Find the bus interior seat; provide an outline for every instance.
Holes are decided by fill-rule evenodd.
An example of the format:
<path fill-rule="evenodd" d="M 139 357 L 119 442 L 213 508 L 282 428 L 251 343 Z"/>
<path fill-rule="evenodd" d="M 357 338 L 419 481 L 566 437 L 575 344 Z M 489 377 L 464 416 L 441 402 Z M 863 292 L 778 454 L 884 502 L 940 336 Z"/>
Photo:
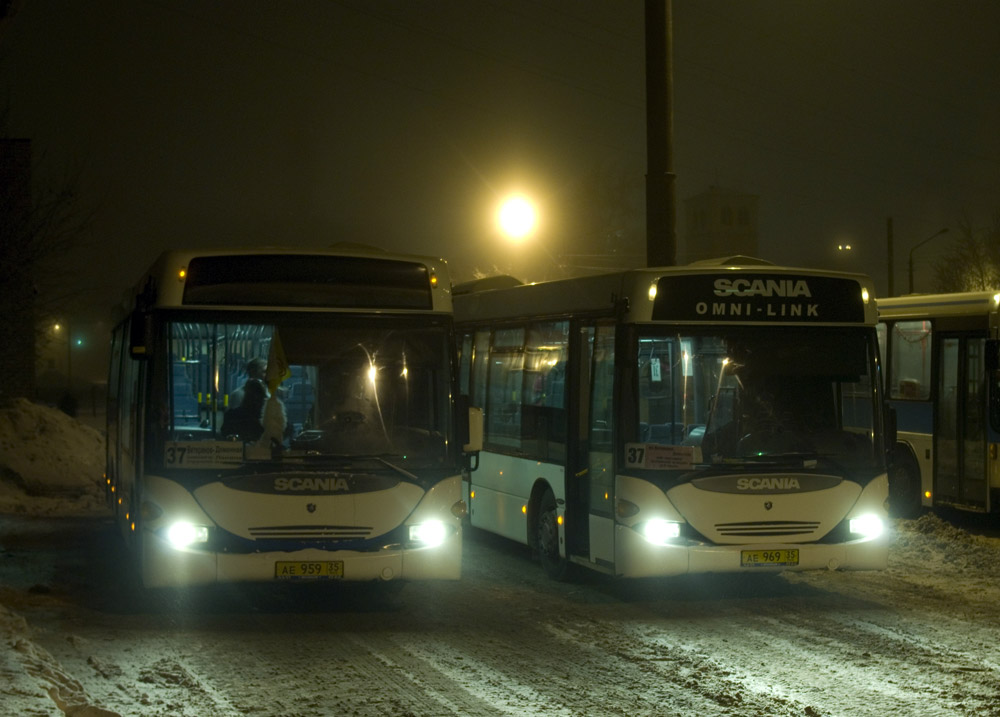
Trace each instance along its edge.
<path fill-rule="evenodd" d="M 648 438 L 649 442 L 671 445 L 678 443 L 682 437 L 683 428 L 680 424 L 672 423 L 664 423 L 660 424 L 651 424 L 649 427 L 649 433 Z"/>
<path fill-rule="evenodd" d="M 691 424 L 687 434 L 682 441 L 680 445 L 691 446 L 700 446 L 704 437 L 705 429 L 705 424 Z"/>

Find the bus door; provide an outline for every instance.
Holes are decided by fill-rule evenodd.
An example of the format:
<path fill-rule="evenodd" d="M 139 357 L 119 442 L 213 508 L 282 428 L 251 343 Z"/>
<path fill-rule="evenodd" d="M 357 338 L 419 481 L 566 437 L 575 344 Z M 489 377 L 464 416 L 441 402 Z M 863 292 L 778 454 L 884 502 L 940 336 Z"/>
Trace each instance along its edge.
<path fill-rule="evenodd" d="M 614 465 L 613 458 L 615 325 L 609 322 L 581 326 L 579 330 L 580 371 L 579 392 L 579 419 L 573 428 L 578 438 L 578 448 L 573 452 L 575 465 L 571 466 L 580 507 L 580 514 L 586 517 L 586 530 L 587 538 L 579 548 L 584 548 L 591 563 L 612 567 L 614 558 Z"/>
<path fill-rule="evenodd" d="M 985 335 L 941 331 L 939 335 L 938 377 L 934 441 L 935 466 L 934 479 L 935 502 L 948 503 L 977 510 L 988 510 L 987 450 L 986 435 Z"/>

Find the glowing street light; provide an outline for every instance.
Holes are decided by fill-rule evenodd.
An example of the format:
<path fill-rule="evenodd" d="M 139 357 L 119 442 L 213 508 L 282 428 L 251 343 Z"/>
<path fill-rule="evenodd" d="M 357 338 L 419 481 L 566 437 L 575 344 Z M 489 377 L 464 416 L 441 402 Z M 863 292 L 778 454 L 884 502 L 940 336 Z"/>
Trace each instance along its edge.
<path fill-rule="evenodd" d="M 504 235 L 511 239 L 522 240 L 533 232 L 537 223 L 537 212 L 532 202 L 522 195 L 515 195 L 506 199 L 501 203 L 497 215 L 498 224 Z"/>
<path fill-rule="evenodd" d="M 73 387 L 72 382 L 72 350 L 73 344 L 71 327 L 68 319 L 64 324 L 57 322 L 53 324 L 53 332 L 57 334 L 65 332 L 66 348 L 67 393 L 72 394 Z M 77 340 L 78 345 L 82 345 L 82 340 Z"/>

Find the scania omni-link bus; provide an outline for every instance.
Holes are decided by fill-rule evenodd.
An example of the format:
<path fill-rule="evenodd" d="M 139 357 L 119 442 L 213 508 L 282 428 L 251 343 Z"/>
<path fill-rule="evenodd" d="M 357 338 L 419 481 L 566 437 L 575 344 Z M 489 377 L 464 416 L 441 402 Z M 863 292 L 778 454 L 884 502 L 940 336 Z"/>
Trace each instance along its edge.
<path fill-rule="evenodd" d="M 160 257 L 125 301 L 113 333 L 109 385 L 107 478 L 109 498 L 146 587 L 181 586 L 221 582 L 332 579 L 363 581 L 460 577 L 462 548 L 464 443 L 469 429 L 468 412 L 456 404 L 451 286 L 444 261 L 356 247 L 314 251 L 274 249 L 169 252 Z"/>
<path fill-rule="evenodd" d="M 561 579 L 574 564 L 624 578 L 721 571 L 773 571 L 817 568 L 878 569 L 887 565 L 887 445 L 894 443 L 892 421 L 885 418 L 880 384 L 872 282 L 860 275 L 780 267 L 744 257 L 679 267 L 652 268 L 526 285 L 496 277 L 455 287 L 455 313 L 460 339 L 460 387 L 485 414 L 483 451 L 468 487 L 471 525 L 532 546 L 549 575 Z"/>

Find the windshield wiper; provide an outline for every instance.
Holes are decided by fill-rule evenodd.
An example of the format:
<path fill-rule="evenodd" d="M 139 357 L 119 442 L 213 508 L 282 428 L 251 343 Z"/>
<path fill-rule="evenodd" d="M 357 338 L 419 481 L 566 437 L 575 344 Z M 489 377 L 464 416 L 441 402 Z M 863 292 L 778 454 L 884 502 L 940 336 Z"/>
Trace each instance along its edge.
<path fill-rule="evenodd" d="M 302 457 L 309 463 L 315 464 L 320 463 L 334 463 L 340 466 L 354 465 L 355 463 L 368 461 L 369 462 L 375 461 L 391 469 L 412 480 L 419 480 L 417 476 L 398 465 L 388 460 L 385 456 L 396 457 L 400 454 L 341 454 L 319 453 L 309 453 Z"/>
<path fill-rule="evenodd" d="M 816 468 L 820 454 L 813 452 L 783 452 L 781 453 L 760 453 L 737 456 L 719 456 L 717 461 L 712 462 L 716 465 L 743 465 L 750 466 L 777 465 L 786 466 L 800 464 L 804 468 Z"/>
<path fill-rule="evenodd" d="M 388 467 L 392 469 L 414 481 L 419 481 L 418 477 L 412 473 L 380 456 L 373 456 L 379 461 Z"/>

